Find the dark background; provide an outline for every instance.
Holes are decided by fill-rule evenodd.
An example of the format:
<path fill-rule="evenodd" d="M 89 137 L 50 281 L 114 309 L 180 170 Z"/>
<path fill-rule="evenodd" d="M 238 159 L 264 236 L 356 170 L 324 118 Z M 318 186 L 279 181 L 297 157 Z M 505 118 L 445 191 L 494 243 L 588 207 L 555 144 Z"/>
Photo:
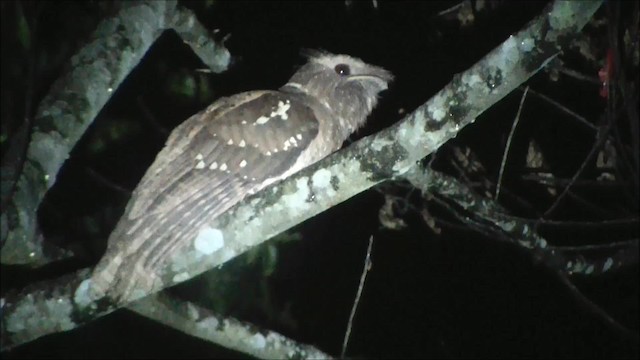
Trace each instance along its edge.
<path fill-rule="evenodd" d="M 303 240 L 280 243 L 275 271 L 265 277 L 260 264 L 233 276 L 242 292 L 229 295 L 239 304 L 225 304 L 218 310 L 312 344 L 337 356 L 361 274 L 368 238 L 374 236 L 373 262 L 354 324 L 348 355 L 359 357 L 638 357 L 638 341 L 624 337 L 583 306 L 551 271 L 536 263 L 527 252 L 460 228 L 445 228 L 439 236 L 428 229 L 416 215 L 407 214 L 408 229 L 399 232 L 380 228 L 377 214 L 384 197 L 371 189 L 291 230 Z M 166 31 L 114 95 L 72 153 L 38 212 L 47 241 L 75 250 L 78 258 L 36 271 L 4 266 L 2 291 L 96 263 L 129 196 L 163 144 L 169 130 L 219 97 L 249 90 L 280 87 L 304 60 L 299 50 L 309 48 L 349 54 L 392 71 L 396 79 L 367 124 L 352 140 L 386 128 L 420 105 L 450 81 L 454 74 L 462 72 L 541 12 L 546 2 L 492 2 L 492 10 L 477 14 L 474 23 L 467 27 L 438 13 L 458 2 L 379 2 L 376 10 L 370 2 L 355 2 L 349 7 L 343 2 L 217 2 L 184 2 L 210 30 L 219 29 L 216 37 L 232 34 L 225 43 L 234 58 L 233 66 L 220 76 L 195 71 L 203 66 L 175 34 Z M 3 134 L 11 134 L 43 96 L 68 59 L 99 20 L 113 11 L 115 2 L 2 2 L 2 96 Z M 8 357 L 243 357 L 122 310 L 69 332 L 47 336 L 2 355 Z M 521 93 L 516 90 L 448 144 L 467 144 L 481 157 L 491 178 L 496 178 L 506 137 L 518 107 Z M 522 142 L 538 133 L 563 151 L 569 177 L 592 145 L 593 137 L 575 130 L 575 125 L 541 101 L 531 100 L 524 113 Z M 614 318 L 637 332 L 638 266 L 606 276 L 574 279 L 577 286 Z M 543 71 L 529 83 L 595 122 L 607 103 L 598 96 L 598 86 L 565 78 L 553 83 Z M 248 292 L 266 285 L 270 306 L 250 305 Z M 573 68 L 596 77 L 598 69 L 568 53 L 566 59 Z M 601 234 L 576 233 L 559 241 L 596 242 Z M 31 45 L 25 50 L 22 17 L 29 24 Z M 434 208 L 435 215 L 454 221 L 443 209 Z M 528 189 L 514 185 L 513 190 L 526 193 Z M 612 195 L 602 201 L 621 201 Z M 195 291 L 184 285 L 181 293 Z M 606 17 L 602 8 L 597 17 Z"/>

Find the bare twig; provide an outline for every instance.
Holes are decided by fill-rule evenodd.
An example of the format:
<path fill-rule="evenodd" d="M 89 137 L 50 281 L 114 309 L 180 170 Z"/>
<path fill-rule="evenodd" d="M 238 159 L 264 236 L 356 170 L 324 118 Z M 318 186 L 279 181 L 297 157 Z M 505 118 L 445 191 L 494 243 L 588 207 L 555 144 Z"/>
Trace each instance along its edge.
<path fill-rule="evenodd" d="M 639 339 L 638 333 L 637 333 L 623 325 L 611 316 L 601 307 L 592 301 L 581 292 L 565 274 L 561 272 L 557 272 L 556 274 L 563 284 L 567 287 L 577 300 L 577 303 L 585 307 L 589 311 L 593 313 L 595 317 L 603 321 L 608 326 L 615 330 L 624 336 L 637 342 Z"/>
<path fill-rule="evenodd" d="M 589 153 L 585 158 L 580 167 L 573 176 L 571 180 L 549 209 L 542 215 L 541 219 L 547 217 L 555 211 L 562 201 L 568 194 L 573 185 L 584 172 L 587 166 L 591 161 L 598 151 L 603 146 L 608 135 L 609 131 L 611 127 L 611 121 L 607 126 L 601 129 L 601 131 L 597 133 L 596 141 Z"/>
<path fill-rule="evenodd" d="M 344 358 L 346 351 L 352 328 L 353 322 L 363 289 L 367 274 L 371 270 L 372 264 L 371 258 L 371 254 L 373 242 L 373 236 L 374 235 L 370 236 L 367 250 L 365 260 L 363 271 L 361 276 L 359 285 L 355 300 L 349 317 L 348 324 L 344 338 L 342 348 L 341 354 L 341 358 Z"/>
<path fill-rule="evenodd" d="M 130 196 L 132 191 L 132 190 L 125 188 L 111 180 L 107 178 L 90 167 L 86 167 L 86 172 L 94 179 L 101 184 L 125 196 Z"/>
<path fill-rule="evenodd" d="M 511 144 L 515 130 L 519 122 L 521 113 L 527 94 L 529 90 L 529 85 L 525 89 L 521 99 L 516 117 L 512 125 L 507 141 L 505 145 L 505 149 L 502 160 L 499 172 L 498 180 L 496 188 L 496 193 L 494 199 L 498 201 L 505 166 Z"/>
<path fill-rule="evenodd" d="M 531 89 L 530 90 L 528 86 L 523 90 L 521 86 L 519 89 L 526 92 L 527 90 L 532 93 L 531 94 L 536 96 L 554 106 L 563 112 L 569 115 L 580 122 L 580 123 L 593 130 L 597 132 L 597 127 L 590 122 L 584 117 L 578 114 L 572 110 L 562 104 L 543 94 L 538 92 Z"/>

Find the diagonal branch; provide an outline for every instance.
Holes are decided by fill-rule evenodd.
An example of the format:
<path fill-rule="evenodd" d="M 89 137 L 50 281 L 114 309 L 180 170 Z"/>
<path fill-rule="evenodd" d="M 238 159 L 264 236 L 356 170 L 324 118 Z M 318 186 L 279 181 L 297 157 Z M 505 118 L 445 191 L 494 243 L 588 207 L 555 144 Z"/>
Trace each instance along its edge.
<path fill-rule="evenodd" d="M 188 334 L 218 345 L 263 359 L 330 359 L 331 356 L 310 345 L 302 344 L 273 331 L 260 329 L 232 318 L 217 316 L 207 309 L 190 302 L 179 300 L 162 293 L 149 296 L 129 306 L 130 310 Z"/>
<path fill-rule="evenodd" d="M 55 183 L 58 172 L 72 149 L 122 82 L 137 65 L 157 38 L 168 28 L 175 28 L 180 35 L 190 34 L 189 38 L 185 40 L 214 72 L 223 71 L 229 65 L 230 56 L 226 49 L 211 41 L 206 41 L 207 31 L 195 19 L 195 15 L 184 9 L 178 8 L 176 1 L 138 1 L 124 3 L 117 14 L 101 22 L 86 45 L 73 55 L 64 73 L 55 81 L 37 109 L 24 162 L 2 160 L 2 172 L 20 173 L 12 184 L 5 183 L 4 177 L 2 187 L 2 247 L 1 259 L 4 264 L 27 264 L 37 267 L 53 260 L 43 253 L 42 244 L 36 230 L 36 211 L 49 188 Z"/>

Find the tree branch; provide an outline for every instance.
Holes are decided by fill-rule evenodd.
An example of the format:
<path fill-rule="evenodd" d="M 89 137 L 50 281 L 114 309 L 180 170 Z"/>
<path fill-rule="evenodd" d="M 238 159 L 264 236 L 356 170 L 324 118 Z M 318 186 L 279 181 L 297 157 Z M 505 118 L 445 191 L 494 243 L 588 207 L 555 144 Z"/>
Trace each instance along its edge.
<path fill-rule="evenodd" d="M 116 15 L 101 22 L 86 45 L 73 55 L 65 72 L 54 83 L 38 106 L 24 164 L 3 162 L 1 171 L 20 172 L 15 184 L 2 184 L 3 209 L 1 217 L 3 246 L 0 260 L 5 264 L 28 264 L 32 266 L 42 265 L 53 260 L 44 253 L 36 231 L 36 211 L 46 192 L 55 183 L 58 172 L 72 149 L 122 82 L 138 64 L 151 46 L 166 28 L 175 27 L 179 35 L 190 34 L 188 42 L 205 63 L 215 72 L 223 71 L 229 64 L 230 56 L 226 49 L 207 39 L 206 30 L 195 21 L 195 16 L 186 10 L 177 8 L 177 1 L 141 1 L 137 2 L 123 2 L 123 6 Z M 9 199 L 5 205 L 4 199 Z"/>
<path fill-rule="evenodd" d="M 190 302 L 179 300 L 162 293 L 149 296 L 129 306 L 130 310 L 188 334 L 218 345 L 262 359 L 331 359 L 331 356 L 312 346 L 298 343 L 293 340 L 273 331 L 256 328 L 254 325 L 242 322 L 232 318 L 217 316 L 207 309 Z"/>

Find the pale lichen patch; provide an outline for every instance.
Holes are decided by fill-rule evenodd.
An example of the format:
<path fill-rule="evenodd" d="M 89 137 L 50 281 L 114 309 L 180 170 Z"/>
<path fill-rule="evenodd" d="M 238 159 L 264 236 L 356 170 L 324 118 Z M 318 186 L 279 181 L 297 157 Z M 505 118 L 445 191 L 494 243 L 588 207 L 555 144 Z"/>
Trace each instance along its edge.
<path fill-rule="evenodd" d="M 248 341 L 249 345 L 257 349 L 264 349 L 266 345 L 266 341 L 265 337 L 261 334 L 259 333 L 255 333 Z"/>
<path fill-rule="evenodd" d="M 326 188 L 331 186 L 331 173 L 329 170 L 325 169 L 319 169 L 319 170 L 315 172 L 312 176 L 313 187 L 316 188 L 321 189 Z"/>
<path fill-rule="evenodd" d="M 175 283 L 177 283 L 185 281 L 189 279 L 189 274 L 186 272 L 181 272 L 175 275 L 174 276 L 172 280 Z"/>
<path fill-rule="evenodd" d="M 90 295 L 89 290 L 91 283 L 91 279 L 85 279 L 79 285 L 74 293 L 74 302 L 80 306 L 85 307 L 91 303 L 92 299 Z"/>
<path fill-rule="evenodd" d="M 209 317 L 204 318 L 196 323 L 199 328 L 207 329 L 210 330 L 214 330 L 218 327 L 220 323 L 218 319 L 217 318 L 212 316 L 207 316 Z"/>
<path fill-rule="evenodd" d="M 34 336 L 38 337 L 54 331 L 58 332 L 68 330 L 76 327 L 75 323 L 71 320 L 71 316 L 73 309 L 70 299 L 53 297 L 45 300 L 42 304 L 32 295 L 26 295 L 16 304 L 13 312 L 7 314 L 3 324 L 8 332 L 13 333 L 13 337 L 16 342 L 23 342 L 22 335 L 28 339 Z M 43 334 L 36 334 L 41 331 Z"/>
<path fill-rule="evenodd" d="M 200 316 L 199 312 L 200 314 L 199 308 L 192 303 L 191 302 L 187 302 L 187 315 L 189 319 L 193 321 L 197 320 Z"/>
<path fill-rule="evenodd" d="M 525 39 L 521 40 L 519 48 L 523 51 L 525 52 L 529 52 L 533 50 L 535 47 L 535 40 L 531 38 L 523 38 Z"/>
<path fill-rule="evenodd" d="M 381 138 L 375 138 L 373 142 L 372 140 L 371 147 L 372 149 L 376 151 L 380 151 L 385 147 L 391 145 L 395 143 L 394 141 L 388 138 L 384 137 L 379 137 Z"/>
<path fill-rule="evenodd" d="M 310 192 L 308 185 L 308 178 L 304 177 L 296 180 L 296 191 L 290 194 L 286 195 L 282 197 L 285 202 L 290 209 L 301 209 L 309 206 L 307 202 Z"/>
<path fill-rule="evenodd" d="M 447 114 L 446 107 L 446 96 L 438 94 L 428 103 L 427 112 L 433 120 L 440 121 L 444 120 Z"/>

